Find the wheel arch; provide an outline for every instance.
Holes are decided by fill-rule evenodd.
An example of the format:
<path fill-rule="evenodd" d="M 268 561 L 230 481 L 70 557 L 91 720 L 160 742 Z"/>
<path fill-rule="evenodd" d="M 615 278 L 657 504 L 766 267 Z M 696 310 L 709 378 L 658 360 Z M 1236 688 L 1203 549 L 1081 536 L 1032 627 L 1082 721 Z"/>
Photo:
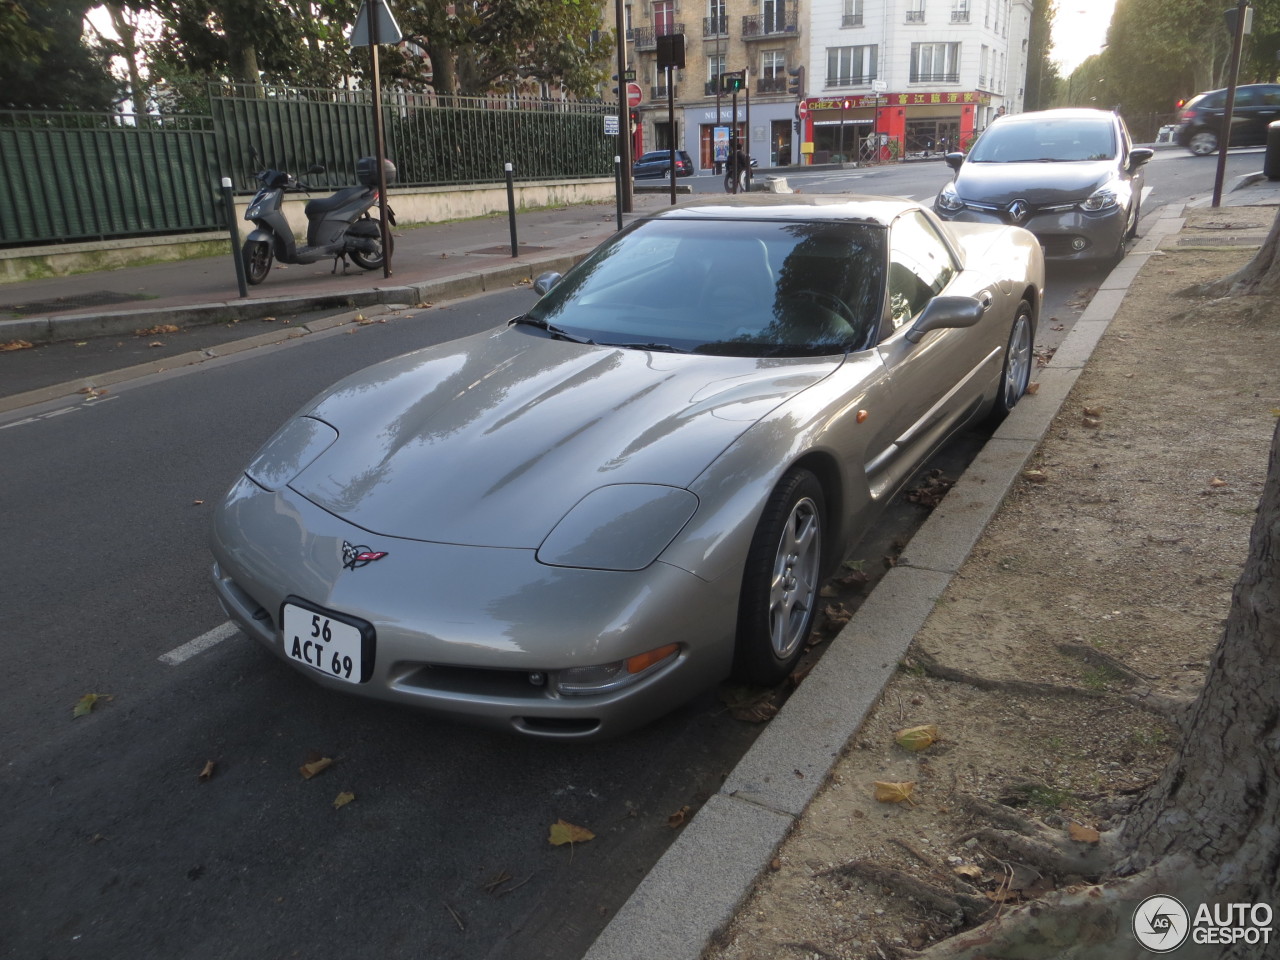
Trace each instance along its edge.
<path fill-rule="evenodd" d="M 844 496 L 841 472 L 835 457 L 827 451 L 814 450 L 806 453 L 789 466 L 780 476 L 785 476 L 795 469 L 805 469 L 814 475 L 822 488 L 826 510 L 826 525 L 830 534 L 823 546 L 822 570 L 824 574 L 832 569 L 842 558 L 847 532 L 844 528 Z"/>

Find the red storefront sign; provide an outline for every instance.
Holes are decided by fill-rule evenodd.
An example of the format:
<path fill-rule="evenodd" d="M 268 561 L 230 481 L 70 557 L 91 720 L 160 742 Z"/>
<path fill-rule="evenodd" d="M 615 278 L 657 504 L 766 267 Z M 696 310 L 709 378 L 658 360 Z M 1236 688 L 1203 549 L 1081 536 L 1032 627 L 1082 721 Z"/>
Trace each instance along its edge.
<path fill-rule="evenodd" d="M 841 110 L 843 102 L 848 101 L 848 109 L 854 109 L 871 107 L 939 105 L 989 104 L 991 99 L 989 93 L 972 91 L 958 92 L 943 92 L 895 93 L 881 94 L 878 98 L 873 94 L 864 94 L 841 97 L 809 98 L 806 102 L 809 111 L 824 110 Z"/>

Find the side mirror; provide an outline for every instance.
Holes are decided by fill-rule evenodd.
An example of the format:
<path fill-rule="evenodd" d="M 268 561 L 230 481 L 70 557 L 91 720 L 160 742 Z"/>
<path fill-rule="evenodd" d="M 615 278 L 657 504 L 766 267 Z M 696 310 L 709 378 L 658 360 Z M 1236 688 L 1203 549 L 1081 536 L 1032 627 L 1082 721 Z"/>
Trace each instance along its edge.
<path fill-rule="evenodd" d="M 1130 169 L 1135 169 L 1151 160 L 1154 155 L 1154 150 L 1150 148 L 1138 147 L 1130 150 L 1128 157 L 1128 164 Z"/>
<path fill-rule="evenodd" d="M 926 333 L 936 329 L 969 327 L 977 323 L 985 313 L 986 308 L 982 302 L 974 298 L 961 296 L 942 296 L 934 298 L 925 308 L 905 336 L 910 343 L 919 343 Z"/>
<path fill-rule="evenodd" d="M 545 273 L 537 277 L 533 283 L 533 290 L 540 295 L 544 295 L 562 279 L 562 274 L 553 271 Z"/>
<path fill-rule="evenodd" d="M 326 172 L 326 167 L 322 164 L 313 164 L 307 169 L 306 173 L 309 175 L 318 174 Z"/>
<path fill-rule="evenodd" d="M 958 172 L 965 158 L 965 153 L 961 152 L 951 152 L 944 156 L 945 163 L 954 170 Z"/>

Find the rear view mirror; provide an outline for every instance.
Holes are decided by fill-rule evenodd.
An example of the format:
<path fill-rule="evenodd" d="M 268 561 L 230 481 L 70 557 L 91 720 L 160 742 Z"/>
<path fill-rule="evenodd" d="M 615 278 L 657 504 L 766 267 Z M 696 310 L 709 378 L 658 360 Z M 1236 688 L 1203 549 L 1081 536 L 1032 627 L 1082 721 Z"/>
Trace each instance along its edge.
<path fill-rule="evenodd" d="M 545 295 L 562 278 L 562 274 L 553 271 L 539 275 L 533 282 L 533 290 L 540 295 Z"/>
<path fill-rule="evenodd" d="M 964 152 L 951 152 L 944 156 L 945 163 L 954 170 L 958 171 L 965 158 Z"/>

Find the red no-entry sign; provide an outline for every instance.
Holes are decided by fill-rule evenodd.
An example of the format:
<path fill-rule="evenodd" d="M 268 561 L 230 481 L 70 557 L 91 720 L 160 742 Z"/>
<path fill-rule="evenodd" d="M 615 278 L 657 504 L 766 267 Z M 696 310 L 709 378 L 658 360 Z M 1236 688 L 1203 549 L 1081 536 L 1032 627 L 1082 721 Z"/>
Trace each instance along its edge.
<path fill-rule="evenodd" d="M 636 107 L 642 102 L 642 87 L 637 83 L 632 82 L 627 84 L 627 101 L 629 107 Z"/>

